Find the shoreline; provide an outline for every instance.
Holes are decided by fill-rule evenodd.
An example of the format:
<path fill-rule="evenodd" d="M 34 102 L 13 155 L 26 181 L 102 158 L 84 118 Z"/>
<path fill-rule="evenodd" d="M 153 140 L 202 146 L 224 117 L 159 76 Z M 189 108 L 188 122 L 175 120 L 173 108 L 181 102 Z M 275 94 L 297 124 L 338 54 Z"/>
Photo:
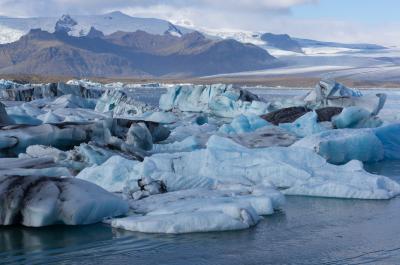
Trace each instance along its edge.
<path fill-rule="evenodd" d="M 249 87 L 253 88 L 262 87 L 267 87 L 270 89 L 309 89 L 314 87 L 322 78 L 293 76 L 277 77 L 268 77 L 252 76 L 251 78 L 229 77 L 215 77 L 211 78 L 199 77 L 188 78 L 170 77 L 160 78 L 120 77 L 88 77 L 58 76 L 21 75 L 16 75 L 0 75 L 0 79 L 5 79 L 14 81 L 20 83 L 41 83 L 66 82 L 72 79 L 85 79 L 105 84 L 107 83 L 120 82 L 134 84 L 152 83 L 175 84 L 189 83 L 192 84 L 217 84 L 215 83 L 231 84 L 243 87 Z M 389 89 L 400 90 L 400 82 L 382 81 L 362 81 L 338 78 L 336 81 L 342 83 L 348 87 L 362 90 L 385 89 Z"/>

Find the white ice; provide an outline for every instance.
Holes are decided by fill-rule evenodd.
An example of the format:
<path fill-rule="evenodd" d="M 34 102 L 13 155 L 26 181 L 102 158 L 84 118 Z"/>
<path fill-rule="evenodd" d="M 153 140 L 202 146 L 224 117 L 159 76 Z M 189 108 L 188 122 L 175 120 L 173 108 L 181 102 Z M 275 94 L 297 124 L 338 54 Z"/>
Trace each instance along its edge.
<path fill-rule="evenodd" d="M 283 195 L 279 192 L 271 188 L 260 189 L 248 187 L 248 190 L 244 189 L 240 191 L 228 190 L 220 190 L 198 189 L 185 190 L 156 195 L 137 201 L 131 201 L 130 205 L 132 209 L 136 214 L 124 218 L 114 219 L 110 222 L 112 226 L 129 230 L 150 233 L 172 233 L 174 234 L 183 233 L 219 231 L 245 229 L 258 223 L 261 218 L 260 216 L 273 214 L 275 209 L 279 209 L 284 201 Z"/>

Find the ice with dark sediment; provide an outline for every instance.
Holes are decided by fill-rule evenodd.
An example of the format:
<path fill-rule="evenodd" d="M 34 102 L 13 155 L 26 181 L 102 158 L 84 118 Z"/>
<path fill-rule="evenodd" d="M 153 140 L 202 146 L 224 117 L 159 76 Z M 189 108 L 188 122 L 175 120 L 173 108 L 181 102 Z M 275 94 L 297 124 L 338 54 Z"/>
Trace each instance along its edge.
<path fill-rule="evenodd" d="M 126 214 L 129 208 L 127 202 L 113 194 L 108 192 L 94 184 L 79 179 L 73 178 L 45 177 L 41 176 L 0 176 L 0 199 L 2 207 L 0 207 L 0 225 L 12 225 L 21 224 L 27 226 L 37 227 L 56 224 L 78 225 L 95 223 L 101 221 L 105 218 L 120 216 Z"/>

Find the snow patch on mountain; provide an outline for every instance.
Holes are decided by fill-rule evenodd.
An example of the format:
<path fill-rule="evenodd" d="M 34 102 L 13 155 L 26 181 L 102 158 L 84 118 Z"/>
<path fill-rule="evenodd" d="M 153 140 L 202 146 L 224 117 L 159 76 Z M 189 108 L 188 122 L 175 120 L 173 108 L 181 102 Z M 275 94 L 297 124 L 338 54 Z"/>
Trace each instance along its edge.
<path fill-rule="evenodd" d="M 59 31 L 66 31 L 73 36 L 83 36 L 88 34 L 93 27 L 107 35 L 117 31 L 134 32 L 138 30 L 142 30 L 152 34 L 161 34 L 168 33 L 175 36 L 180 36 L 186 33 L 192 32 L 192 30 L 180 26 L 176 26 L 166 20 L 151 18 L 144 18 L 132 17 L 120 12 L 112 12 L 101 15 L 64 15 L 60 18 L 56 17 L 17 18 L 4 17 L 0 17 L 0 44 L 13 42 L 17 40 L 32 29 L 37 28 L 50 32 Z"/>

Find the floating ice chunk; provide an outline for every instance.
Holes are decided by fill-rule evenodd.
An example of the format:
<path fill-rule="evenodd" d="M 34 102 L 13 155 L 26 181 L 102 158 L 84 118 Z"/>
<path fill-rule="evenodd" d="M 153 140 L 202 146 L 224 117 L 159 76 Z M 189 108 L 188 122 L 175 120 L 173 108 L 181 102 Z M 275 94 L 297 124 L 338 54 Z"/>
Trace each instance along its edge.
<path fill-rule="evenodd" d="M 221 117 L 230 117 L 232 118 L 241 114 L 253 114 L 260 115 L 268 112 L 268 104 L 262 101 L 255 95 L 245 90 L 237 89 L 230 85 L 214 84 L 216 85 L 179 85 L 168 89 L 167 93 L 161 96 L 159 105 L 162 110 L 168 111 L 176 108 L 182 111 L 193 112 L 200 112 L 209 113 Z"/>
<path fill-rule="evenodd" d="M 42 168 L 21 168 L 5 169 L 1 169 L 0 171 L 0 175 L 3 176 L 30 176 L 55 177 L 71 177 L 73 176 L 67 167 L 60 167 L 56 166 L 52 167 L 48 166 L 50 167 Z M 2 162 L 0 158 L 0 163 Z"/>
<path fill-rule="evenodd" d="M 219 130 L 219 132 L 227 134 L 234 134 L 251 132 L 263 127 L 269 125 L 269 123 L 263 119 L 256 115 L 250 115 L 246 116 L 244 115 L 240 115 L 236 117 L 235 117 L 230 124 L 224 124 Z"/>
<path fill-rule="evenodd" d="M 315 151 L 326 159 L 329 163 L 340 164 L 346 163 L 352 160 L 357 160 L 365 162 L 374 162 L 382 160 L 384 157 L 384 151 L 382 143 L 372 130 L 340 129 L 342 130 L 332 130 L 309 136 L 295 143 L 294 146 L 308 148 Z"/>
<path fill-rule="evenodd" d="M 17 83 L 10 80 L 2 79 L 0 79 L 0 90 L 10 89 L 13 88 L 18 85 Z"/>
<path fill-rule="evenodd" d="M 369 111 L 375 115 L 377 115 L 383 107 L 385 103 L 386 99 L 386 94 L 379 93 L 375 95 L 363 95 L 359 90 L 347 88 L 342 84 L 336 82 L 332 80 L 321 80 L 317 85 L 314 90 L 309 93 L 304 97 L 304 101 L 307 107 L 313 108 L 317 108 L 329 106 L 344 107 L 357 106 L 365 108 Z"/>
<path fill-rule="evenodd" d="M 376 136 L 380 141 L 383 146 L 385 159 L 400 159 L 400 123 L 395 123 L 397 124 L 393 124 L 381 127 L 374 129 L 373 130 Z"/>
<path fill-rule="evenodd" d="M 152 149 L 153 145 L 152 135 L 147 127 L 144 123 L 138 123 L 136 124 L 132 124 L 129 130 L 128 131 L 126 138 L 126 142 L 128 145 L 132 145 L 137 148 L 144 150 L 149 151 Z"/>
<path fill-rule="evenodd" d="M 30 101 L 45 98 L 52 98 L 70 94 L 76 96 L 84 98 L 97 98 L 101 96 L 102 92 L 102 88 L 92 87 L 86 87 L 79 85 L 71 85 L 59 82 L 61 83 L 37 84 L 22 84 L 14 83 L 0 90 L 0 98 L 5 100 L 20 101 Z"/>
<path fill-rule="evenodd" d="M 99 222 L 105 218 L 118 216 L 126 214 L 129 208 L 128 204 L 118 197 L 93 184 L 80 179 L 70 178 L 56 178 L 24 176 L 11 176 L 9 177 L 0 177 L 0 201 L 5 202 L 14 202 L 5 204 L 0 209 L 0 224 L 4 225 L 21 224 L 27 226 L 37 227 L 57 224 L 78 225 L 89 224 Z"/>
<path fill-rule="evenodd" d="M 158 154 L 148 157 L 141 163 L 136 165 L 136 170 L 141 175 L 150 177 L 156 180 L 163 180 L 170 191 L 194 188 L 211 188 L 221 184 L 262 185 L 271 184 L 277 187 L 288 189 L 287 194 L 296 194 L 295 189 L 289 190 L 293 187 L 307 186 L 309 195 L 333 197 L 368 199 L 388 199 L 400 193 L 400 185 L 387 178 L 370 174 L 361 169 L 356 171 L 352 168 L 344 166 L 337 166 L 327 163 L 325 159 L 311 150 L 297 147 L 275 147 L 251 149 L 246 148 L 226 138 L 212 135 L 207 144 L 207 148 L 186 153 Z M 333 188 L 326 195 L 320 188 L 322 184 L 329 185 Z M 319 186 L 307 185 L 318 180 Z M 343 192 L 342 186 L 347 186 L 347 191 Z M 302 191 L 301 195 L 306 195 L 306 191 Z"/>
<path fill-rule="evenodd" d="M 108 191 L 113 192 L 122 192 L 134 168 L 134 167 L 138 162 L 133 160 L 129 160 L 120 156 L 113 156 L 101 165 L 95 165 L 84 169 L 75 177 L 94 183 Z"/>
<path fill-rule="evenodd" d="M 87 127 L 83 126 L 65 126 L 61 128 L 55 126 L 44 124 L 46 125 L 27 127 L 7 128 L 0 131 L 0 139 L 11 138 L 17 139 L 17 144 L 0 150 L 0 152 L 6 152 L 10 154 L 18 154 L 24 152 L 28 146 L 38 144 L 53 146 L 61 148 L 70 147 L 85 141 L 88 139 Z"/>
<path fill-rule="evenodd" d="M 200 140 L 193 136 L 190 136 L 182 141 L 166 144 L 157 144 L 153 145 L 153 150 L 152 148 L 151 153 L 170 153 L 183 152 L 187 152 L 194 151 L 194 150 L 202 148 L 203 146 Z"/>
<path fill-rule="evenodd" d="M 381 126 L 384 123 L 377 116 L 373 115 L 365 109 L 358 107 L 347 107 L 349 108 L 344 108 L 342 112 L 337 116 L 333 117 L 332 123 L 335 127 L 340 129 L 345 128 L 373 128 Z"/>
<path fill-rule="evenodd" d="M 52 157 L 46 157 L 34 158 L 27 157 L 23 158 L 0 158 L 0 176 L 48 176 L 46 177 L 72 176 L 70 171 L 66 167 L 61 167 L 55 163 L 55 159 Z"/>
<path fill-rule="evenodd" d="M 59 123 L 63 120 L 62 117 L 59 116 L 55 114 L 51 111 L 50 111 L 45 114 L 40 115 L 39 114 L 38 119 L 42 120 L 43 123 L 48 124 L 55 124 Z"/>
<path fill-rule="evenodd" d="M 93 143 L 87 144 L 85 143 L 75 147 L 68 151 L 62 151 L 52 147 L 46 146 L 37 145 L 29 146 L 25 152 L 27 153 L 19 154 L 19 158 L 38 158 L 49 159 L 55 163 L 55 166 L 59 166 L 67 168 L 76 175 L 82 170 L 93 166 L 97 166 L 102 164 L 110 158 L 114 156 L 121 156 L 127 159 L 132 160 L 137 160 L 137 158 L 117 150 L 113 150 L 108 148 L 104 146 L 98 146 Z"/>
<path fill-rule="evenodd" d="M 316 112 L 312 111 L 305 114 L 292 123 L 283 123 L 279 125 L 280 127 L 285 129 L 290 132 L 300 137 L 304 137 L 310 135 L 321 132 L 326 130 L 326 128 L 320 123 L 318 123 L 318 116 Z"/>
<path fill-rule="evenodd" d="M 277 146 L 282 146 L 286 147 L 291 145 L 297 141 L 298 137 L 284 129 L 277 126 L 266 126 L 252 132 L 241 134 L 231 134 L 227 137 L 231 139 L 237 143 L 248 148 L 257 148 Z"/>
<path fill-rule="evenodd" d="M 279 208 L 283 200 L 282 194 L 275 190 L 271 189 L 264 189 L 262 195 L 256 195 L 246 191 L 239 192 L 199 189 L 193 189 L 150 196 L 141 200 L 131 202 L 131 207 L 134 211 L 144 215 L 135 215 L 124 218 L 116 219 L 112 219 L 111 226 L 130 230 L 151 233 L 181 233 L 204 232 L 246 229 L 257 224 L 260 219 L 260 215 L 266 215 L 273 214 L 275 209 Z"/>
<path fill-rule="evenodd" d="M 124 190 L 125 194 L 124 194 L 126 198 L 132 199 L 135 200 L 139 200 L 147 197 L 153 195 L 157 194 L 166 193 L 167 191 L 167 187 L 166 187 L 164 182 L 156 180 L 154 180 L 148 177 L 143 177 L 137 180 L 138 187 L 138 190 L 132 190 L 132 189 L 128 191 L 126 189 Z"/>
<path fill-rule="evenodd" d="M 79 108 L 90 109 L 94 109 L 97 103 L 93 100 L 87 99 L 74 95 L 68 94 L 69 95 L 64 95 L 57 98 L 52 102 L 48 105 L 53 109 L 58 108 Z"/>
<path fill-rule="evenodd" d="M 312 111 L 311 109 L 305 107 L 297 106 L 295 107 L 291 107 L 279 109 L 266 114 L 261 116 L 265 120 L 275 125 L 278 125 L 284 123 L 292 123 L 299 119 L 304 115 Z M 317 115 L 317 122 L 330 122 L 333 116 L 340 114 L 343 108 L 337 107 L 322 107 L 324 108 L 316 109 L 315 111 Z"/>
<path fill-rule="evenodd" d="M 347 172 L 346 176 L 341 173 L 333 171 L 322 173 L 322 172 L 305 183 L 297 185 L 283 191 L 283 193 L 288 194 L 315 196 L 324 197 L 345 198 L 379 199 L 389 199 L 400 194 L 400 187 L 398 183 L 382 176 L 366 175 L 361 162 L 354 160 L 343 166 Z"/>
<path fill-rule="evenodd" d="M 256 225 L 261 218 L 253 212 L 255 211 L 249 207 L 247 208 L 240 208 L 233 205 L 225 204 L 227 205 L 213 205 L 210 210 L 197 211 L 193 212 L 187 212 L 165 215 L 144 215 L 146 216 L 136 215 L 130 216 L 125 218 L 113 219 L 111 225 L 116 228 L 147 233 L 161 233 L 176 234 L 202 232 L 237 230 L 247 229 L 251 226 Z"/>
<path fill-rule="evenodd" d="M 21 105 L 8 108 L 6 110 L 10 119 L 16 124 L 33 125 L 38 125 L 42 124 L 42 121 L 36 118 L 37 116 L 42 115 L 46 113 L 45 111 L 40 109 L 37 107 L 27 103 L 25 103 Z"/>
<path fill-rule="evenodd" d="M 142 114 L 126 117 L 131 120 L 142 121 L 153 122 L 163 124 L 168 124 L 177 122 L 178 118 L 176 115 L 170 112 L 162 112 L 158 111 L 154 112 L 150 111 Z M 125 118 L 123 117 L 116 117 L 119 118 Z"/>
<path fill-rule="evenodd" d="M 5 106 L 1 101 L 0 104 L 0 126 L 3 126 L 13 124 L 14 122 L 8 115 L 6 111 Z"/>
<path fill-rule="evenodd" d="M 107 112 L 112 111 L 115 116 L 130 116 L 141 115 L 153 109 L 149 106 L 136 100 L 125 92 L 121 90 L 114 88 L 108 88 L 104 93 L 98 101 L 96 105 L 95 110 L 99 112 Z"/>
<path fill-rule="evenodd" d="M 400 158 L 400 140 L 398 136 L 400 133 L 400 124 L 394 124 L 374 129 L 346 129 L 327 131 L 304 138 L 293 145 L 295 146 L 308 148 L 316 152 L 328 160 L 328 162 L 338 164 L 343 164 L 355 159 L 365 162 L 374 162 L 382 160 L 385 158 L 390 159 Z"/>
<path fill-rule="evenodd" d="M 171 133 L 168 138 L 165 142 L 168 143 L 181 142 L 188 138 L 189 137 L 194 136 L 199 140 L 204 146 L 210 136 L 216 133 L 218 129 L 218 125 L 210 123 L 206 123 L 202 125 L 198 125 L 197 123 L 193 123 L 187 124 L 188 123 L 183 123 L 178 126 L 171 131 Z"/>
<path fill-rule="evenodd" d="M 51 110 L 53 114 L 59 117 L 60 121 L 63 122 L 72 122 L 79 123 L 92 122 L 102 120 L 107 120 L 111 118 L 111 115 L 95 112 L 94 110 L 88 109 L 75 108 L 70 108 L 62 109 L 64 108 L 61 108 L 57 109 Z"/>

